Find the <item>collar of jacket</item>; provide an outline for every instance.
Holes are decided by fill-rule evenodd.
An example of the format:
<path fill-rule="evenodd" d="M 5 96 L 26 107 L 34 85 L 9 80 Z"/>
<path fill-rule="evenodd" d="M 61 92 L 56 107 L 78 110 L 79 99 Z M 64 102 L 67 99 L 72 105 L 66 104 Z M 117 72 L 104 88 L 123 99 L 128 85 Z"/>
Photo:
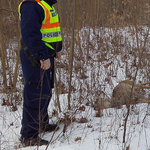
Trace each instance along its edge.
<path fill-rule="evenodd" d="M 43 0 L 51 6 L 56 3 L 57 3 L 57 0 Z"/>
<path fill-rule="evenodd" d="M 43 0 L 51 6 L 56 3 L 57 3 L 57 0 Z M 25 1 L 30 1 L 35 2 L 35 0 L 22 0 Z M 40 0 L 40 1 L 41 1 L 42 0 Z"/>

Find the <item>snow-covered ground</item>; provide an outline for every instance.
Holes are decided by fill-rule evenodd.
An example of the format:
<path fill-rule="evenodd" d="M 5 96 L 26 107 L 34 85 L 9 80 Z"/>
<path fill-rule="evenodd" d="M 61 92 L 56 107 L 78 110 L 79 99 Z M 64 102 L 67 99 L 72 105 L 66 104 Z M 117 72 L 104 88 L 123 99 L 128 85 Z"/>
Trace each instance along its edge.
<path fill-rule="evenodd" d="M 60 94 L 59 97 L 62 112 L 55 117 L 53 111 L 59 109 L 55 107 L 56 98 L 54 94 L 49 108 L 50 122 L 55 122 L 64 117 L 64 114 L 68 114 L 69 118 L 74 118 L 74 121 L 69 124 L 64 133 L 64 123 L 60 123 L 60 129 L 54 133 L 49 133 L 41 134 L 42 138 L 51 142 L 48 146 L 19 148 L 19 143 L 22 112 L 22 105 L 18 105 L 17 111 L 12 111 L 11 106 L 0 106 L 0 150 L 13 150 L 17 149 L 26 150 L 68 150 L 150 150 L 150 106 L 146 103 L 131 105 L 126 127 L 125 126 L 125 121 L 128 111 L 125 105 L 119 109 L 113 108 L 103 109 L 101 113 L 101 117 L 96 117 L 97 111 L 93 109 L 92 104 L 86 105 L 87 100 L 94 103 L 96 95 L 95 92 L 101 90 L 109 97 L 111 97 L 113 88 L 121 81 L 127 79 L 127 71 L 130 76 L 134 77 L 136 70 L 136 66 L 138 63 L 138 58 L 136 58 L 140 52 L 136 49 L 138 46 L 142 49 L 146 32 L 148 31 L 146 27 L 139 29 L 138 37 L 140 39 L 136 39 L 136 34 L 133 29 L 129 28 L 114 30 L 112 29 L 102 28 L 93 32 L 93 29 L 88 30 L 83 28 L 80 33 L 81 41 L 81 48 L 85 50 L 83 53 L 83 60 L 80 62 L 87 76 L 87 79 L 79 79 L 79 74 L 73 73 L 73 77 L 72 82 L 77 92 L 71 94 L 71 98 L 77 100 L 72 102 L 72 110 L 68 112 L 67 104 L 68 100 L 68 94 Z M 136 78 L 136 82 L 140 81 L 145 82 L 149 80 L 145 78 L 149 66 L 145 65 L 144 67 L 139 69 Z M 59 70 L 64 78 L 64 84 L 67 84 L 67 77 L 60 67 Z M 90 42 L 91 50 L 89 47 L 89 53 L 90 59 L 87 59 L 87 51 L 86 46 L 88 42 Z M 0 95 L 0 102 L 4 98 L 8 98 L 10 97 L 2 93 Z M 81 106 L 86 109 L 77 109 L 80 107 L 78 99 L 83 98 Z M 144 53 L 148 53 L 149 42 L 147 42 Z M 114 39 L 119 41 L 119 45 L 115 45 L 113 39 Z M 101 52 L 105 52 L 106 59 L 101 56 Z M 74 59 L 74 68 L 78 62 Z M 79 89 L 83 89 L 83 93 L 80 93 Z M 17 86 L 22 88 L 22 84 Z M 125 138 L 125 143 L 123 143 L 123 138 Z M 140 44 L 137 46 L 137 40 Z M 131 52 L 134 52 L 133 57 Z M 149 89 L 147 92 L 149 96 Z M 64 63 L 66 58 L 63 59 Z M 99 41 L 103 41 L 100 44 Z M 132 65 L 134 61 L 135 65 Z M 124 134 L 126 128 L 126 134 Z M 148 35 L 148 40 L 150 40 Z"/>
<path fill-rule="evenodd" d="M 51 141 L 50 145 L 47 148 L 49 150 L 105 150 L 125 150 L 129 148 L 131 150 L 146 150 L 150 149 L 150 140 L 149 142 L 150 136 L 150 105 L 142 103 L 144 104 L 139 104 L 132 106 L 128 120 L 127 124 L 126 135 L 126 141 L 123 145 L 124 122 L 125 116 L 126 118 L 127 110 L 125 106 L 120 109 L 109 108 L 102 111 L 102 117 L 96 117 L 96 111 L 91 107 L 85 105 L 85 111 L 79 110 L 74 114 L 72 110 L 71 115 L 76 118 L 76 121 L 68 125 L 66 132 L 63 132 L 64 125 L 62 122 L 60 125 L 60 129 L 54 133 L 47 133 L 40 135 L 45 139 Z M 33 149 L 45 150 L 46 146 L 36 147 L 28 147 L 24 148 L 18 147 L 20 134 L 19 135 L 21 124 L 21 114 L 22 110 L 20 106 L 16 112 L 12 112 L 9 107 L 0 106 L 0 150 L 13 150 L 17 148 L 24 150 L 35 150 Z M 60 104 L 64 104 L 64 101 L 67 101 L 67 96 L 63 94 L 61 101 L 63 102 Z M 86 118 L 88 122 L 80 123 L 81 118 Z M 52 102 L 49 108 L 50 114 L 54 107 Z M 55 116 L 52 120 L 56 120 Z M 62 106 L 64 109 L 67 106 Z"/>

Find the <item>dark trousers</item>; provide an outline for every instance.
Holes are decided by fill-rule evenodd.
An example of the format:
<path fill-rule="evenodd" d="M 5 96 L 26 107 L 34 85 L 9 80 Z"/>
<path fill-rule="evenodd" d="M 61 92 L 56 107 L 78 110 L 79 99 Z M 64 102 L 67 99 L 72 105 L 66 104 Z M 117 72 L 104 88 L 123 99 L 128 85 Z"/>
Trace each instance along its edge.
<path fill-rule="evenodd" d="M 51 69 L 44 71 L 40 69 L 40 66 L 34 67 L 33 67 L 28 59 L 22 50 L 20 52 L 21 63 L 22 65 L 23 74 L 25 81 L 25 83 L 23 95 L 24 100 L 23 103 L 23 109 L 22 124 L 21 133 L 22 137 L 28 138 L 31 137 L 35 138 L 38 136 L 40 129 L 41 128 L 42 128 L 49 123 L 48 113 L 47 109 L 51 98 L 52 93 L 51 86 L 51 77 L 50 75 Z"/>

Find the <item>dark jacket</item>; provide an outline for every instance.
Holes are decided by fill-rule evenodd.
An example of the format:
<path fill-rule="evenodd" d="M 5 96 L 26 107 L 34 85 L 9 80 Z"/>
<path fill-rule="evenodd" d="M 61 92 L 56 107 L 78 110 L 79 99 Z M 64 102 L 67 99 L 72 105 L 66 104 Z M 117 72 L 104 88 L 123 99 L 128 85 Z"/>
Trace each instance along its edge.
<path fill-rule="evenodd" d="M 62 47 L 62 42 L 58 42 L 52 43 L 50 44 L 54 47 L 55 51 L 48 48 L 42 40 L 42 35 L 40 31 L 42 23 L 42 22 L 44 19 L 44 11 L 42 7 L 34 1 L 25 1 L 21 6 L 20 10 L 21 14 L 21 25 L 22 43 L 24 43 L 27 47 L 33 56 L 38 60 L 44 59 L 44 60 L 49 58 L 49 57 L 54 55 L 55 52 L 61 51 Z M 57 2 L 56 0 L 44 0 L 51 5 Z"/>

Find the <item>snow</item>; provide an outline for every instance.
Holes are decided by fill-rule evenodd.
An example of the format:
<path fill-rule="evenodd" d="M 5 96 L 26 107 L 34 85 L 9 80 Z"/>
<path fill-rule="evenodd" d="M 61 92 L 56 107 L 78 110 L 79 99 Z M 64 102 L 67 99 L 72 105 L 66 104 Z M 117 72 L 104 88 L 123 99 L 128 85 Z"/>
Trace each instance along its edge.
<path fill-rule="evenodd" d="M 149 127 L 150 119 L 150 108 L 148 104 L 139 104 L 132 106 L 128 120 L 127 127 L 126 139 L 126 143 L 123 144 L 124 119 L 127 113 L 127 110 L 125 106 L 119 109 L 111 108 L 103 110 L 103 117 L 95 117 L 95 110 L 87 105 L 85 111 L 78 110 L 75 116 L 77 121 L 70 124 L 67 128 L 66 132 L 64 134 L 63 132 L 64 123 L 60 123 L 60 129 L 54 133 L 47 133 L 40 135 L 45 139 L 51 141 L 50 145 L 47 148 L 49 150 L 89 150 L 119 150 L 126 149 L 123 147 L 130 147 L 130 150 L 147 150 L 150 146 L 150 141 L 149 143 L 150 135 L 150 125 Z M 21 124 L 21 111 L 22 111 L 21 107 L 15 112 L 11 112 L 9 108 L 5 106 L 1 106 L 0 110 L 0 148 L 6 150 L 13 150 L 15 145 L 19 144 L 19 140 L 20 134 L 19 135 Z M 89 121 L 86 123 L 79 123 L 78 120 L 82 117 L 86 117 Z M 28 150 L 38 149 L 35 147 L 28 147 L 24 148 L 19 148 L 17 149 Z M 42 146 L 37 148 L 40 150 L 44 150 L 47 146 Z M 54 104 L 52 101 L 50 108 Z"/>
<path fill-rule="evenodd" d="M 125 119 L 127 115 L 128 110 L 125 105 L 118 109 L 112 108 L 103 109 L 101 113 L 101 117 L 96 117 L 97 110 L 96 112 L 93 107 L 85 105 L 86 103 L 81 104 L 85 107 L 85 110 L 77 110 L 77 107 L 72 107 L 72 110 L 68 112 L 67 105 L 68 98 L 68 94 L 60 94 L 59 97 L 62 112 L 55 116 L 51 114 L 55 108 L 55 103 L 56 99 L 54 95 L 50 104 L 49 108 L 50 122 L 56 122 L 66 114 L 71 118 L 75 118 L 75 121 L 71 122 L 67 127 L 66 131 L 64 133 L 64 123 L 60 123 L 58 131 L 50 133 L 41 134 L 40 136 L 44 139 L 50 141 L 50 144 L 47 146 L 33 147 L 18 147 L 20 142 L 19 143 L 21 125 L 22 111 L 22 105 L 17 105 L 18 109 L 14 112 L 10 106 L 0 106 L 0 150 L 12 150 L 16 149 L 27 150 L 69 150 L 150 150 L 150 106 L 146 103 L 142 103 L 130 106 L 130 110 L 126 128 L 125 143 L 123 141 Z M 99 74 L 97 73 L 98 82 L 95 89 L 100 85 L 102 85 L 106 77 L 107 72 L 104 66 L 107 63 L 113 62 L 115 65 L 113 66 L 115 71 L 111 77 L 111 82 L 105 84 L 105 93 L 111 96 L 113 87 L 119 82 L 126 79 L 125 70 L 126 66 L 124 62 L 120 62 L 122 56 L 118 55 L 114 60 L 111 53 L 108 52 L 108 60 L 105 62 L 99 62 L 101 63 L 94 62 L 94 67 L 87 66 L 88 70 L 86 73 L 89 77 L 83 81 L 79 80 L 82 86 L 78 85 L 78 81 L 75 80 L 75 74 L 73 77 L 73 81 L 75 84 L 77 89 L 79 88 L 86 89 L 86 82 L 93 80 L 91 74 L 96 72 L 99 68 Z M 131 43 L 129 44 L 132 48 L 137 46 L 135 36 L 129 36 L 129 28 L 125 29 L 119 29 L 116 33 L 111 29 L 106 29 L 102 28 L 100 33 L 98 32 L 99 36 L 103 38 L 104 42 L 102 47 L 104 47 L 112 49 L 113 47 L 111 41 L 117 33 L 119 36 L 122 32 L 123 36 L 121 43 L 125 43 L 124 39 Z M 92 43 L 96 46 L 95 49 L 98 49 L 92 29 L 89 29 L 90 35 L 91 45 Z M 138 73 L 137 79 L 142 81 L 146 79 Z M 96 61 L 96 54 L 99 54 L 93 50 L 92 59 Z M 82 41 L 81 45 L 87 45 L 86 38 Z M 82 123 L 80 122 L 81 118 L 86 118 L 87 122 Z M 79 106 L 80 104 L 76 102 L 72 102 L 72 106 Z M 87 29 L 82 29 L 80 36 L 84 36 L 85 30 Z M 73 99 L 78 97 L 79 92 L 75 92 Z M 91 91 L 88 98 L 93 101 L 92 93 Z M 131 64 L 133 60 L 132 56 L 128 63 Z M 139 36 L 142 41 L 144 34 L 142 37 L 141 34 Z M 0 98 L 7 96 L 3 94 Z M 123 48 L 128 50 L 127 46 Z M 118 62 L 120 63 L 120 67 L 118 67 Z M 131 72 L 134 74 L 134 68 Z"/>

